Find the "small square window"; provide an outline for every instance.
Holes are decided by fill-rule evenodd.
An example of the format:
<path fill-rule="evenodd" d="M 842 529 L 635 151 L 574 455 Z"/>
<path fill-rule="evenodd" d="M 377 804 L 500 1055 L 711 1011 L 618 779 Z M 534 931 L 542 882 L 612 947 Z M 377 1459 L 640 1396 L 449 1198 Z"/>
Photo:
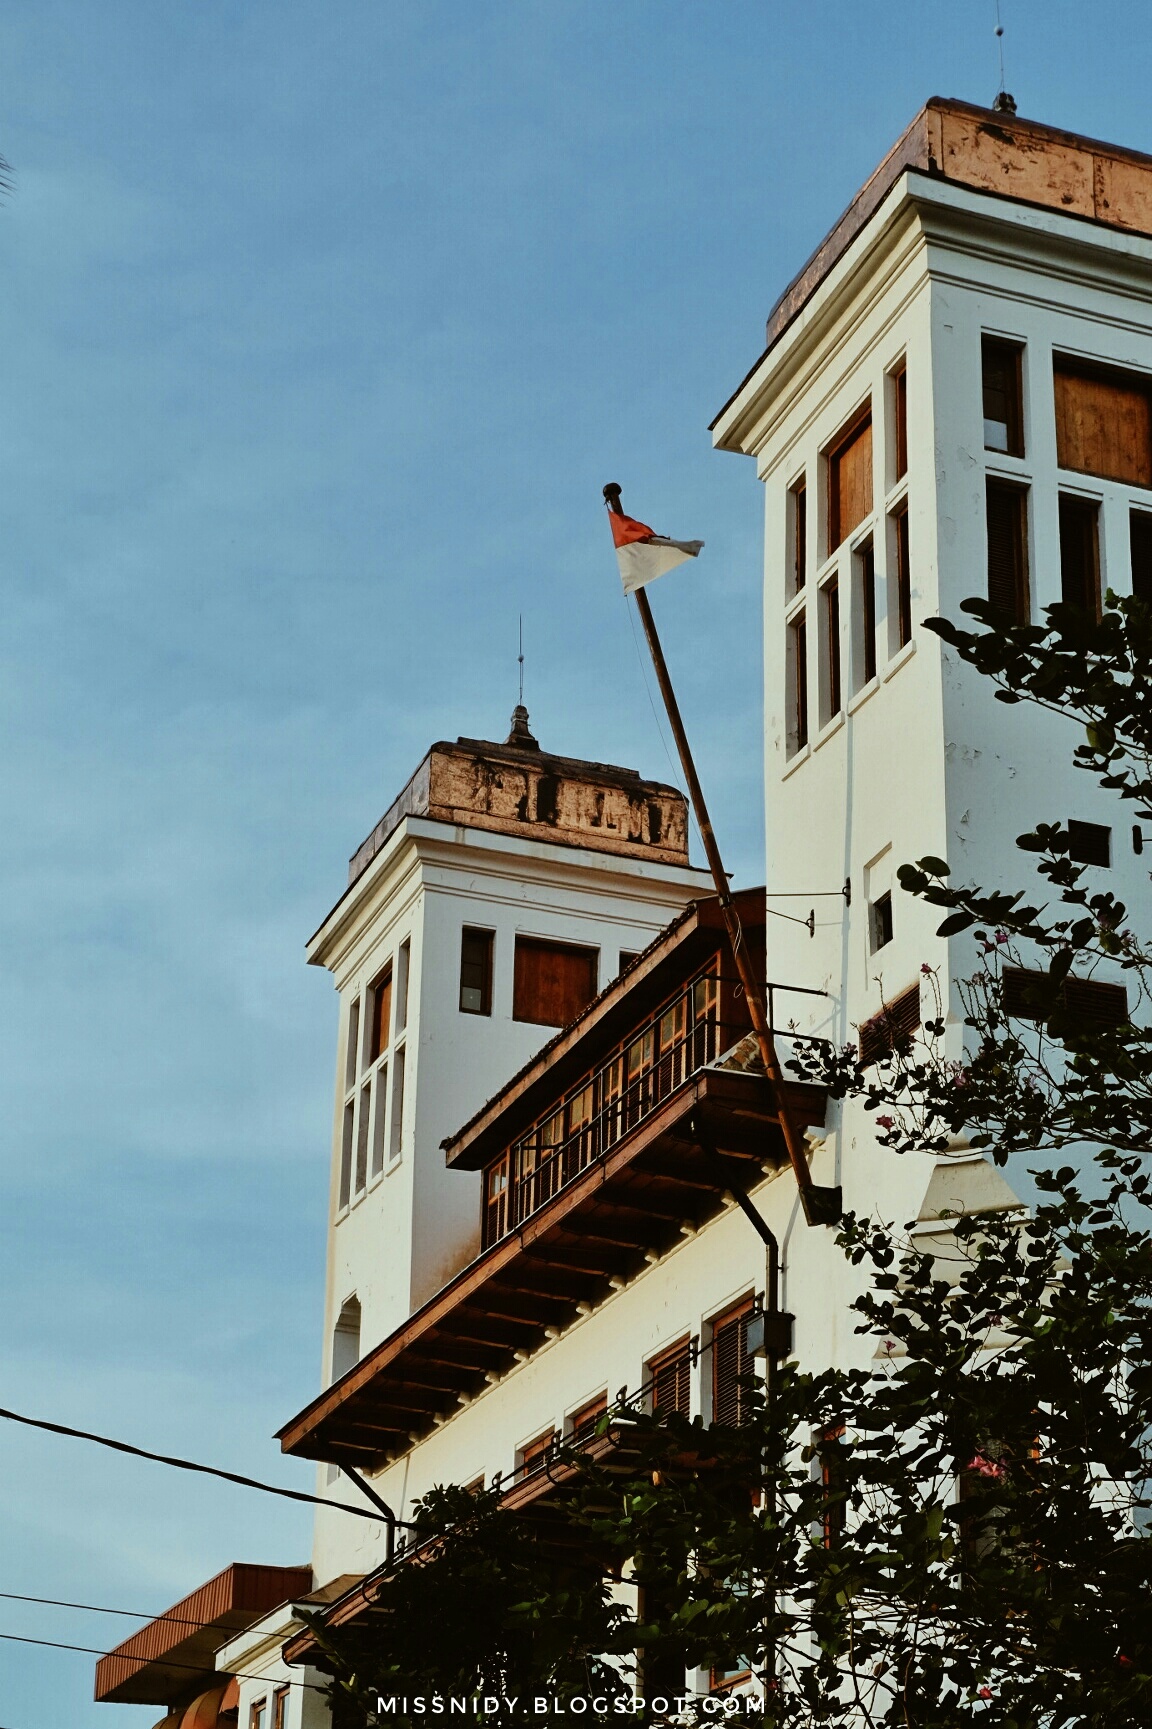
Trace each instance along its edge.
<path fill-rule="evenodd" d="M 891 892 L 887 892 L 877 898 L 870 908 L 870 949 L 874 952 L 890 943 L 893 937 L 893 908 Z"/>

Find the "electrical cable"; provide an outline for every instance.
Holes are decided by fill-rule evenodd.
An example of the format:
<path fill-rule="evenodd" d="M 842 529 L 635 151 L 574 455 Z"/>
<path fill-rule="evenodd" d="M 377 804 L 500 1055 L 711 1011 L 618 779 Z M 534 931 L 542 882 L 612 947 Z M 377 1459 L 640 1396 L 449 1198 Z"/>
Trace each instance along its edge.
<path fill-rule="evenodd" d="M 94 1655 L 103 1657 L 113 1654 L 97 1648 L 0 1632 L 0 1640 Z M 326 1688 L 317 1684 L 293 1680 L 281 1681 L 268 1676 L 245 1672 L 231 1672 L 231 1678 L 266 1682 L 278 1687 L 283 1686 L 297 1687 L 319 1692 L 327 1692 Z M 223 1673 L 207 1669 L 204 1664 L 181 1663 L 165 1655 L 161 1660 L 166 1668 L 181 1669 L 204 1675 Z"/>
<path fill-rule="evenodd" d="M 184 1617 L 166 1612 L 157 1613 L 132 1611 L 66 1600 L 49 1599 L 32 1595 L 0 1591 L 0 1599 L 50 1606 L 56 1606 L 85 1611 L 130 1618 L 149 1623 L 167 1622 L 173 1625 L 201 1628 L 210 1624 L 202 1619 Z"/>
<path fill-rule="evenodd" d="M 172 1456 L 163 1455 L 118 1440 L 0 1408 L 0 1418 L 68 1437 L 83 1439 L 126 1454 L 202 1474 L 210 1475 L 236 1484 L 300 1502 L 332 1508 L 385 1524 L 390 1522 L 379 1512 L 303 1492 L 267 1484 L 237 1473 Z M 394 1520 L 394 1524 L 406 1524 L 406 1521 Z"/>

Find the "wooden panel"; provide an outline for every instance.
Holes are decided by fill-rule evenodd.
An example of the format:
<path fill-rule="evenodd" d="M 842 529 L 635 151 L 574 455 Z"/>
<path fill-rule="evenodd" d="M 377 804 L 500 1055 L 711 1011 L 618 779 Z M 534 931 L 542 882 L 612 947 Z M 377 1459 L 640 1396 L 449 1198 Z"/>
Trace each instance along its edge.
<path fill-rule="evenodd" d="M 899 481 L 908 471 L 908 418 L 907 367 L 902 366 L 893 376 L 893 393 L 895 460 L 894 480 Z"/>
<path fill-rule="evenodd" d="M 1142 377 L 1117 371 L 1082 368 L 1057 359 L 1054 369 L 1058 464 L 1062 468 L 1143 487 L 1152 487 L 1152 405 L 1149 382 Z"/>
<path fill-rule="evenodd" d="M 873 496 L 872 431 L 870 411 L 830 450 L 828 458 L 829 472 L 829 554 L 871 513 Z"/>
<path fill-rule="evenodd" d="M 1124 985 L 1069 976 L 1057 994 L 1057 1002 L 1083 1023 L 1083 1030 L 1089 1032 L 1105 1029 L 1125 1022 L 1128 1018 L 1128 997 Z M 1018 1018 L 1038 1020 L 1045 1018 L 1043 1008 L 1033 999 L 1034 993 L 1042 1001 L 1046 998 L 1048 976 L 1045 972 L 1020 968 L 1005 968 L 1002 975 L 1005 1012 Z"/>
<path fill-rule="evenodd" d="M 574 1020 L 596 996 L 598 950 L 522 937 L 516 937 L 512 1018 L 518 1021 L 562 1027 Z"/>
<path fill-rule="evenodd" d="M 373 983 L 371 990 L 371 1021 L 369 1061 L 374 1063 L 387 1048 L 389 1044 L 393 979 L 391 967 Z"/>

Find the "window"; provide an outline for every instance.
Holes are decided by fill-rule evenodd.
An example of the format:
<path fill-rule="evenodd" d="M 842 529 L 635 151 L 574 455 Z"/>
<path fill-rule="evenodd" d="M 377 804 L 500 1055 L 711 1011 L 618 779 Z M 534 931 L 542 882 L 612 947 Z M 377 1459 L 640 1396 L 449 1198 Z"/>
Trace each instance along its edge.
<path fill-rule="evenodd" d="M 712 1355 L 712 1422 L 731 1427 L 739 1426 L 747 1419 L 749 1403 L 746 1378 L 754 1373 L 755 1361 L 748 1348 L 747 1323 L 753 1308 L 753 1299 L 748 1297 L 714 1320 L 711 1327 Z"/>
<path fill-rule="evenodd" d="M 518 936 L 515 948 L 513 1007 L 513 1020 L 557 1027 L 567 1025 L 586 1008 L 596 994 L 599 950 Z"/>
<path fill-rule="evenodd" d="M 1027 624 L 1029 616 L 1027 553 L 1027 493 L 1023 488 L 989 478 L 987 485 L 988 596 L 990 603 L 1015 624 Z"/>
<path fill-rule="evenodd" d="M 843 1423 L 828 1424 L 821 1430 L 817 1439 L 817 1454 L 823 1491 L 822 1540 L 825 1548 L 835 1547 L 842 1539 L 845 1527 L 846 1503 L 845 1478 L 843 1453 L 845 1429 Z"/>
<path fill-rule="evenodd" d="M 891 650 L 893 654 L 912 640 L 911 569 L 909 539 L 909 514 L 906 502 L 891 515 L 893 575 L 890 636 Z"/>
<path fill-rule="evenodd" d="M 462 932 L 459 1006 L 461 1012 L 490 1016 L 492 1011 L 492 984 L 494 932 L 465 927 Z"/>
<path fill-rule="evenodd" d="M 821 624 L 822 722 L 827 724 L 842 711 L 839 580 L 834 577 L 820 590 Z"/>
<path fill-rule="evenodd" d="M 342 1306 L 333 1330 L 331 1370 L 331 1382 L 334 1383 L 355 1366 L 360 1358 L 361 1307 L 357 1296 L 352 1296 L 346 1300 Z"/>
<path fill-rule="evenodd" d="M 1132 592 L 1136 598 L 1152 606 L 1152 513 L 1134 510 L 1130 514 L 1130 535 Z"/>
<path fill-rule="evenodd" d="M 805 587 L 807 568 L 807 489 L 803 479 L 792 490 L 790 496 L 791 508 L 792 584 L 794 594 Z"/>
<path fill-rule="evenodd" d="M 1093 1032 L 1124 1023 L 1128 1017 L 1127 992 L 1123 986 L 1100 981 L 1068 976 L 1055 994 L 1055 1005 L 1065 1009 L 1082 1024 L 1082 1031 Z M 1043 971 L 1005 967 L 1001 976 L 1004 1009 L 1007 1014 L 1037 1021 L 1046 1019 L 1047 1004 L 1051 1001 L 1049 975 Z"/>
<path fill-rule="evenodd" d="M 287 1729 L 290 1689 L 287 1684 L 276 1689 L 273 1696 L 272 1729 Z"/>
<path fill-rule="evenodd" d="M 1145 376 L 1083 362 L 1069 357 L 1054 357 L 1054 382 L 1058 465 L 1062 468 L 1141 487 L 1152 487 L 1152 381 Z"/>
<path fill-rule="evenodd" d="M 1098 502 L 1061 493 L 1059 497 L 1059 514 L 1061 594 L 1064 603 L 1078 608 L 1098 618 L 1100 613 L 1099 508 Z"/>
<path fill-rule="evenodd" d="M 894 482 L 898 482 L 906 475 L 908 467 L 908 423 L 907 370 L 905 364 L 901 364 L 898 370 L 892 374 L 894 453 Z"/>
<path fill-rule="evenodd" d="M 346 1051 L 345 1091 L 351 1090 L 354 1086 L 358 1073 L 359 1055 L 360 1000 L 357 999 L 352 1003 L 349 1016 Z"/>
<path fill-rule="evenodd" d="M 268 1702 L 266 1697 L 262 1697 L 251 1704 L 249 1717 L 250 1729 L 268 1729 L 267 1718 L 267 1706 Z"/>
<path fill-rule="evenodd" d="M 372 1087 L 370 1082 L 360 1088 L 356 1143 L 355 1190 L 358 1195 L 366 1186 L 368 1165 L 369 1131 L 371 1117 Z"/>
<path fill-rule="evenodd" d="M 345 1103 L 342 1121 L 341 1157 L 338 1199 L 338 1207 L 342 1209 L 350 1205 L 352 1167 L 355 1130 L 355 1102 Z"/>
<path fill-rule="evenodd" d="M 1067 825 L 1070 843 L 1070 857 L 1073 862 L 1107 868 L 1111 866 L 1111 829 L 1107 826 L 1071 819 Z"/>
<path fill-rule="evenodd" d="M 619 950 L 618 974 L 623 973 L 638 957 L 639 951 Z"/>
<path fill-rule="evenodd" d="M 523 1478 L 542 1469 L 547 1465 L 555 1446 L 557 1437 L 554 1429 L 550 1429 L 521 1448 L 520 1456 L 519 1473 Z"/>
<path fill-rule="evenodd" d="M 1019 344 L 986 335 L 982 340 L 982 366 L 984 445 L 988 450 L 1016 456 L 1024 455 L 1022 387 L 1022 348 Z"/>
<path fill-rule="evenodd" d="M 570 1420 L 570 1437 L 573 1442 L 579 1443 L 593 1439 L 600 1421 L 607 1412 L 607 1392 L 598 1395 L 573 1414 Z"/>
<path fill-rule="evenodd" d="M 650 1403 L 652 1411 L 666 1414 L 674 1412 L 686 1417 L 690 1414 L 692 1351 L 690 1338 L 686 1337 L 650 1361 L 648 1365 L 648 1378 L 650 1382 Z"/>
<path fill-rule="evenodd" d="M 401 1048 L 397 1052 L 394 1060 L 388 1152 L 390 1161 L 394 1161 L 399 1158 L 402 1146 L 406 1056 L 405 1050 Z"/>
<path fill-rule="evenodd" d="M 870 951 L 874 953 L 891 942 L 893 935 L 893 906 L 891 892 L 886 892 L 878 897 L 870 908 Z"/>
<path fill-rule="evenodd" d="M 857 600 L 853 621 L 855 626 L 854 656 L 855 688 L 860 690 L 877 675 L 876 637 L 876 576 L 873 543 L 869 541 L 857 550 L 854 559 Z"/>
<path fill-rule="evenodd" d="M 787 741 L 787 755 L 794 755 L 808 745 L 808 683 L 806 619 L 802 613 L 788 627 L 787 679 L 790 711 Z"/>
<path fill-rule="evenodd" d="M 408 938 L 401 943 L 397 956 L 395 1006 L 394 1011 L 395 1033 L 397 1037 L 406 1030 L 408 1013 L 408 998 L 411 942 Z"/>
<path fill-rule="evenodd" d="M 388 966 L 370 986 L 368 996 L 370 1011 L 368 1062 L 373 1065 L 389 1046 L 392 994 L 392 967 Z"/>
<path fill-rule="evenodd" d="M 869 408 L 844 431 L 828 452 L 828 554 L 832 553 L 873 510 L 872 436 L 871 412 Z"/>
<path fill-rule="evenodd" d="M 868 1066 L 891 1053 L 897 1044 L 910 1037 L 920 1026 L 920 990 L 918 982 L 890 1002 L 885 1004 L 880 1013 L 859 1026 L 859 1060 L 862 1066 Z"/>

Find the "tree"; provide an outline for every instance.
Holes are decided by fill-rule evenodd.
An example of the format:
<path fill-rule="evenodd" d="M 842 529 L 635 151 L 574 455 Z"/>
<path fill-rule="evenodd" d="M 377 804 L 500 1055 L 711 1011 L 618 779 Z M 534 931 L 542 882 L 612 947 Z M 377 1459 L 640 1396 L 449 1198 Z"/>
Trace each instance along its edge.
<path fill-rule="evenodd" d="M 591 1694 L 609 1717 L 614 1692 L 633 1683 L 668 1698 L 684 1668 L 759 1679 L 769 1725 L 890 1724 L 949 1729 L 969 1719 L 1005 1729 L 1119 1729 L 1152 1721 L 1152 1639 L 1145 1605 L 1152 1582 L 1152 1541 L 1144 1528 L 1152 1476 L 1152 1249 L 1144 1159 L 1152 1134 L 1152 1030 L 1138 1018 L 1151 957 L 1112 894 L 1090 892 L 1066 828 L 1044 822 L 1018 840 L 1056 900 L 1034 906 L 1019 891 L 952 884 L 946 861 L 926 858 L 900 872 L 904 888 L 946 911 L 942 934 L 972 932 L 981 964 L 964 989 L 965 1047 L 953 1051 L 942 1012 L 868 1069 L 855 1049 L 813 1049 L 797 1068 L 874 1112 L 881 1143 L 899 1157 L 981 1146 L 997 1161 L 1033 1157 L 1036 1205 L 951 1219 L 947 1253 L 925 1252 L 897 1228 L 848 1217 L 838 1238 L 845 1255 L 869 1274 L 856 1308 L 858 1332 L 875 1342 L 871 1368 L 809 1372 L 790 1362 L 748 1389 L 744 1421 L 733 1429 L 625 1409 L 606 1415 L 592 1447 L 561 1449 L 547 1541 L 486 1497 L 439 1490 L 418 1509 L 420 1547 L 383 1582 L 380 1615 L 367 1632 L 325 1636 L 338 1694 L 370 1709 L 377 1694 Z M 966 603 L 981 631 L 931 621 L 958 656 L 994 681 L 1001 701 L 1041 703 L 1085 729 L 1073 759 L 1143 820 L 1152 820 L 1152 611 L 1109 594 L 1101 619 L 1056 606 L 1042 627 L 1015 626 L 980 602 Z"/>

